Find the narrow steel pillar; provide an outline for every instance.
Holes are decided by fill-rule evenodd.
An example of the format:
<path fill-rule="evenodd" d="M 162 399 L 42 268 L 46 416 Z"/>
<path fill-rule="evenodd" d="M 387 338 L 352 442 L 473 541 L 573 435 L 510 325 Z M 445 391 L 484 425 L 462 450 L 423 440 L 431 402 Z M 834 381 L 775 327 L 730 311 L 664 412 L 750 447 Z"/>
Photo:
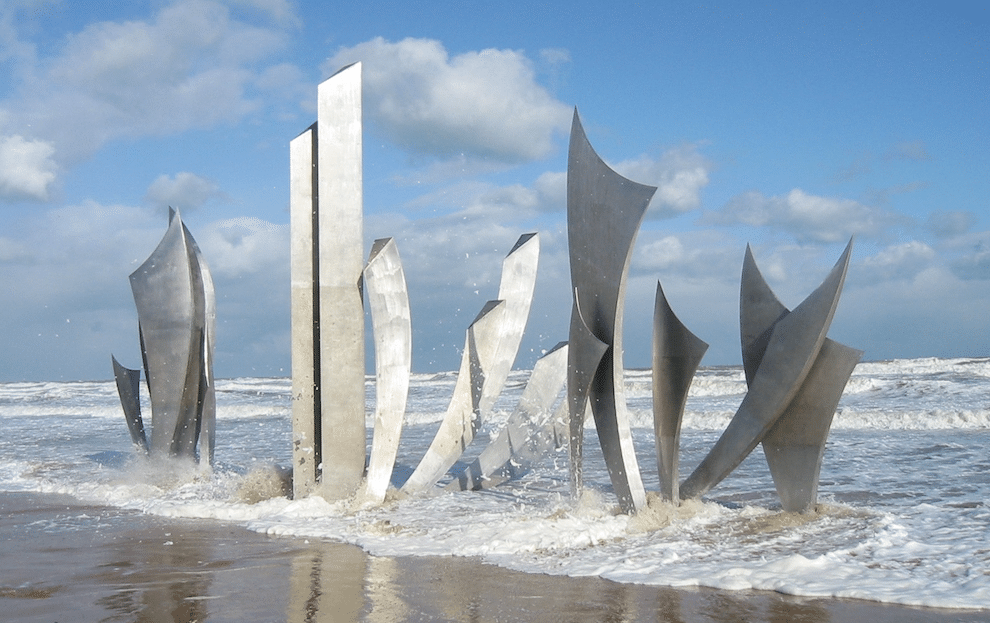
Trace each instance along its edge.
<path fill-rule="evenodd" d="M 353 494 L 361 484 L 366 460 L 364 317 L 361 281 L 364 264 L 363 239 L 362 117 L 361 98 L 361 64 L 354 64 L 342 69 L 318 86 L 317 179 L 319 209 L 318 228 L 320 360 L 322 468 L 319 493 L 328 500 L 343 499 Z"/>
<path fill-rule="evenodd" d="M 318 469 L 322 460 L 321 450 L 319 371 L 319 298 L 314 294 L 319 277 L 317 258 L 318 254 L 316 230 L 318 214 L 316 179 L 316 145 L 317 123 L 290 142 L 290 259 L 291 305 L 292 440 L 293 496 L 298 499 L 314 493 L 319 474 Z"/>

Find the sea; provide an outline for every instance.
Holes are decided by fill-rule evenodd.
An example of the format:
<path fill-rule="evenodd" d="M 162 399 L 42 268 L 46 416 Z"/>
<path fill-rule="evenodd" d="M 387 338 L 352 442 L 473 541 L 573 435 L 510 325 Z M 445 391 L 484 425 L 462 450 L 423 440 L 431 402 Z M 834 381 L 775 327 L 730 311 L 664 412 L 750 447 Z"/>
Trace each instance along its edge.
<path fill-rule="evenodd" d="M 650 499 L 649 506 L 633 516 L 618 511 L 591 421 L 585 431 L 584 490 L 577 496 L 569 490 L 567 448 L 553 450 L 527 473 L 485 491 L 451 493 L 440 486 L 426 494 L 405 497 L 392 490 L 383 505 L 365 509 L 348 501 L 328 502 L 319 497 L 292 500 L 286 489 L 291 453 L 290 378 L 237 378 L 216 380 L 218 419 L 214 467 L 179 462 L 151 463 L 132 446 L 113 381 L 2 383 L 0 394 L 0 491 L 67 495 L 88 505 L 205 522 L 234 522 L 259 533 L 338 541 L 357 545 L 373 556 L 462 556 L 529 573 L 603 577 L 616 582 L 663 586 L 775 591 L 798 596 L 849 598 L 904 605 L 990 610 L 990 358 L 924 358 L 859 363 L 849 381 L 834 418 L 821 469 L 818 506 L 808 514 L 783 513 L 760 447 L 701 500 L 674 506 L 659 499 L 651 401 L 651 373 L 647 370 L 626 370 L 625 389 L 639 464 Z M 682 479 L 698 464 L 720 435 L 745 395 L 746 385 L 741 367 L 702 367 L 693 381 L 683 422 L 680 461 Z M 414 374 L 393 483 L 400 484 L 411 473 L 429 445 L 451 398 L 456 373 Z M 529 378 L 529 370 L 513 370 L 494 411 L 454 470 L 472 460 L 505 424 Z M 366 381 L 369 415 L 374 411 L 374 377 Z M 66 520 L 59 530 L 85 529 Z M 374 423 L 368 415 L 368 448 Z"/>

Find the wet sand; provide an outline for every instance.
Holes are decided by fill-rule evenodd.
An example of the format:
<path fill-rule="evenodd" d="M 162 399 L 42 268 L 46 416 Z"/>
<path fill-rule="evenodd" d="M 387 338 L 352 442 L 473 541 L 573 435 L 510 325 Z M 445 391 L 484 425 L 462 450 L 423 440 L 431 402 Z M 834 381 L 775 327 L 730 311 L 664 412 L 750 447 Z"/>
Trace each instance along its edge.
<path fill-rule="evenodd" d="M 848 600 L 795 598 L 774 593 L 665 588 L 621 584 L 596 578 L 573 578 L 513 572 L 466 558 L 446 557 L 373 558 L 355 546 L 315 540 L 265 536 L 225 522 L 152 517 L 108 508 L 82 505 L 65 496 L 0 493 L 0 621 L 59 623 L 92 622 L 256 622 L 323 623 L 341 621 L 511 621 L 554 622 L 563 621 L 778 622 L 833 623 L 849 621 L 894 622 L 990 621 L 990 612 L 900 607 Z"/>

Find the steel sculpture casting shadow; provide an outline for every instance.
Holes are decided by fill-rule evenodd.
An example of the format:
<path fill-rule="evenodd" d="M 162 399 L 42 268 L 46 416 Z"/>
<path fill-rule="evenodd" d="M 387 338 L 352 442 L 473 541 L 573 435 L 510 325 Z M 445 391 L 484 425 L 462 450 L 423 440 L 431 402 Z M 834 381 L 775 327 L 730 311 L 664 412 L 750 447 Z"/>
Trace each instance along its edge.
<path fill-rule="evenodd" d="M 590 405 L 609 476 L 621 506 L 627 513 L 642 508 L 647 500 L 633 446 L 623 388 L 622 328 L 626 279 L 634 240 L 647 207 L 656 189 L 624 178 L 606 165 L 590 145 L 575 108 L 571 129 L 567 174 L 567 223 L 573 304 L 569 332 L 568 379 L 570 479 L 573 492 L 581 490 L 584 425 L 586 409 Z"/>
<path fill-rule="evenodd" d="M 523 234 L 504 261 L 498 299 L 489 301 L 467 331 L 465 347 L 452 399 L 433 441 L 413 473 L 400 489 L 407 494 L 422 491 L 436 484 L 460 457 L 471 442 L 502 389 L 516 355 L 527 321 L 535 283 L 539 252 L 539 237 L 535 234 Z"/>
<path fill-rule="evenodd" d="M 199 459 L 204 456 L 212 465 L 215 445 L 215 393 L 212 364 L 215 341 L 215 298 L 212 276 L 198 247 L 176 211 L 170 209 L 169 226 L 159 245 L 142 265 L 130 275 L 131 287 L 138 313 L 141 351 L 152 411 L 150 434 L 144 424 L 140 403 L 140 370 L 125 368 L 112 356 L 112 362 L 119 396 L 133 442 L 154 457 L 183 457 Z"/>
<path fill-rule="evenodd" d="M 776 306 L 766 300 L 765 291 L 744 284 L 740 301 L 742 338 L 748 368 L 754 370 L 748 382 L 749 389 L 734 417 L 709 453 L 680 487 L 680 499 L 700 497 L 723 479 L 763 440 L 796 398 L 818 358 L 834 313 L 848 267 L 852 245 L 851 241 L 823 283 L 792 312 L 781 314 L 769 324 L 747 318 L 748 308 L 755 306 L 761 319 L 772 316 Z M 829 379 L 834 383 L 840 378 L 843 387 L 847 378 L 828 374 L 814 380 Z M 751 293 L 757 293 L 754 301 L 748 298 Z M 760 334 L 754 334 L 762 325 L 764 329 Z M 753 279 L 751 270 L 745 276 Z"/>

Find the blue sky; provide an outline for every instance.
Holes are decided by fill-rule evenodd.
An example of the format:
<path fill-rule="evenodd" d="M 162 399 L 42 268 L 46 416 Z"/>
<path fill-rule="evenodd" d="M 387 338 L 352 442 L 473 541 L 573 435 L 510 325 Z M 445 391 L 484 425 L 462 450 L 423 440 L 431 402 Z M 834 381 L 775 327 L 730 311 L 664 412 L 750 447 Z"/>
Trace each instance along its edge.
<path fill-rule="evenodd" d="M 830 337 L 865 351 L 865 359 L 990 355 L 990 53 L 986 37 L 990 15 L 986 3 L 870 2 L 615 2 L 292 2 L 288 0 L 187 0 L 119 3 L 7 0 L 0 13 L 0 381 L 110 379 L 110 352 L 131 368 L 139 365 L 135 310 L 127 276 L 149 255 L 166 229 L 168 205 L 178 207 L 215 275 L 218 318 L 216 373 L 219 377 L 289 375 L 288 142 L 315 120 L 316 85 L 343 65 L 360 59 L 364 68 L 366 254 L 374 238 L 395 236 L 404 263 L 413 311 L 415 372 L 456 369 L 467 325 L 497 290 L 501 261 L 521 233 L 540 231 L 542 251 L 536 298 L 517 365 L 525 366 L 566 336 L 570 310 L 564 195 L 567 132 L 575 105 L 597 152 L 623 175 L 659 188 L 637 240 L 628 281 L 624 342 L 627 367 L 647 367 L 654 293 L 658 279 L 679 318 L 711 346 L 702 365 L 738 364 L 738 277 L 747 243 L 782 302 L 793 307 L 820 283 L 851 235 L 857 243 Z"/>

